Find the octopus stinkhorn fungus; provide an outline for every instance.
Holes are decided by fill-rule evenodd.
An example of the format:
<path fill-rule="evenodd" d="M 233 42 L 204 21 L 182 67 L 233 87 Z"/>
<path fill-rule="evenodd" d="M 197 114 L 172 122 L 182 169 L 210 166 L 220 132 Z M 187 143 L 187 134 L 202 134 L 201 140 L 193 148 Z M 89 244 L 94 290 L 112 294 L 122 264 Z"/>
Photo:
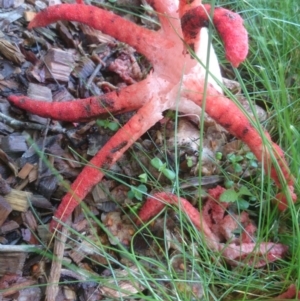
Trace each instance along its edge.
<path fill-rule="evenodd" d="M 212 9 L 208 4 L 203 5 L 200 0 L 189 1 L 185 0 L 154 0 L 148 1 L 158 14 L 162 29 L 153 31 L 143 28 L 108 11 L 84 3 L 80 0 L 75 4 L 54 5 L 39 13 L 29 24 L 28 29 L 44 26 L 59 20 L 77 21 L 88 25 L 132 46 L 152 63 L 153 69 L 144 80 L 124 88 L 120 91 L 73 101 L 60 103 L 51 103 L 33 100 L 25 96 L 8 96 L 9 101 L 15 105 L 37 115 L 58 120 L 71 121 L 81 121 L 90 119 L 108 111 L 114 114 L 128 111 L 137 110 L 136 114 L 115 134 L 82 171 L 72 185 L 70 191 L 65 196 L 55 214 L 56 219 L 66 221 L 76 206 L 84 199 L 87 194 L 104 176 L 102 168 L 106 169 L 113 165 L 131 145 L 151 127 L 163 117 L 162 113 L 166 110 L 177 110 L 185 114 L 199 114 L 202 105 L 208 114 L 232 134 L 246 143 L 259 160 L 263 162 L 266 171 L 270 171 L 270 175 L 279 187 L 289 187 L 283 191 L 296 201 L 293 189 L 294 181 L 284 158 L 284 154 L 278 145 L 272 142 L 268 134 L 263 138 L 251 122 L 230 99 L 224 96 L 213 76 L 206 76 L 207 69 L 214 74 L 211 67 L 203 67 L 207 62 L 212 64 L 217 61 L 212 51 L 209 59 L 203 53 L 202 42 L 206 34 L 201 28 L 212 22 L 224 42 L 226 57 L 235 68 L 246 58 L 248 50 L 247 32 L 244 27 L 242 18 L 237 14 L 223 8 Z M 201 220 L 201 215 L 189 206 L 186 212 L 197 227 L 203 231 L 211 247 L 215 250 L 223 250 L 224 257 L 230 259 L 233 253 L 241 255 L 243 246 L 229 246 L 225 248 L 218 242 L 209 228 Z M 265 254 L 271 247 L 276 249 L 274 245 L 264 244 L 259 251 Z M 280 194 L 282 209 L 286 206 L 287 202 L 285 194 Z M 175 196 L 163 194 L 160 198 L 174 200 Z M 50 223 L 52 229 L 58 227 L 58 222 L 54 220 Z M 153 213 L 153 207 L 148 201 L 145 206 Z M 277 160 L 279 168 L 274 167 L 272 157 Z M 142 210 L 139 218 L 144 219 Z M 252 244 L 249 249 L 255 249 Z M 244 253 L 250 253 L 248 248 Z"/>

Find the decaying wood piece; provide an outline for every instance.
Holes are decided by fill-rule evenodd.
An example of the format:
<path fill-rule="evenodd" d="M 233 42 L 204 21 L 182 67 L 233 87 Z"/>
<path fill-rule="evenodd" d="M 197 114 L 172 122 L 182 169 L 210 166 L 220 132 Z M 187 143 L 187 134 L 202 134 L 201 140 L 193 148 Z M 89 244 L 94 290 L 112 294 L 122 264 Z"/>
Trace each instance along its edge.
<path fill-rule="evenodd" d="M 28 87 L 27 93 L 33 97 L 40 101 L 46 101 L 51 102 L 52 100 L 52 93 L 50 89 L 48 87 L 32 83 L 30 83 Z M 46 125 L 48 123 L 48 119 L 46 118 L 41 117 L 34 114 L 28 114 L 29 118 L 31 121 Z"/>
<path fill-rule="evenodd" d="M 21 212 L 25 212 L 28 210 L 29 206 L 29 199 L 31 198 L 32 194 L 32 193 L 24 191 L 20 191 L 13 189 L 12 189 L 10 193 L 4 196 L 5 200 L 11 205 L 12 209 Z"/>
<path fill-rule="evenodd" d="M 11 61 L 17 64 L 17 65 L 21 65 L 25 60 L 24 56 L 23 55 L 20 51 L 18 47 L 15 46 L 8 41 L 3 39 L 0 39 L 0 51 L 1 55 L 2 55 L 10 61 Z"/>
<path fill-rule="evenodd" d="M 36 284 L 36 280 L 35 280 L 30 277 L 22 277 L 17 274 L 8 274 L 3 276 L 0 280 L 0 290 L 1 294 L 0 297 L 8 297 L 20 291 L 21 290 L 28 288 Z M 36 294 L 37 299 L 35 300 L 40 300 Z M 19 299 L 18 297 L 18 300 L 25 300 L 21 298 Z M 6 300 L 8 299 L 3 299 Z"/>
<path fill-rule="evenodd" d="M 5 222 L 0 228 L 0 234 L 3 235 L 4 235 L 17 229 L 19 229 L 20 225 L 15 221 L 13 220 L 9 220 Z"/>
<path fill-rule="evenodd" d="M 95 63 L 89 58 L 87 57 L 82 57 L 78 63 L 77 64 L 72 73 L 74 76 L 85 82 L 87 82 L 87 78 L 91 75 L 96 67 Z"/>
<path fill-rule="evenodd" d="M 28 255 L 24 252 L 1 252 L 1 248 L 0 251 L 0 276 L 2 276 L 6 274 L 13 274 L 22 275 L 24 263 L 27 256 Z"/>
<path fill-rule="evenodd" d="M 77 243 L 75 247 L 69 252 L 69 256 L 75 263 L 79 264 L 83 259 L 88 257 L 99 252 L 98 248 L 96 247 L 97 241 L 99 238 L 92 235 L 88 235 L 85 240 L 84 239 L 81 243 Z"/>
<path fill-rule="evenodd" d="M 93 44 L 92 43 L 97 45 L 103 43 L 107 43 L 111 44 L 116 43 L 116 41 L 112 36 L 105 34 L 100 31 L 83 24 L 79 24 L 80 28 L 88 40 L 89 44 Z"/>
<path fill-rule="evenodd" d="M 32 212 L 28 210 L 28 211 L 22 213 L 21 215 L 23 223 L 31 231 L 36 231 L 38 226 L 37 221 L 35 217 Z"/>
<path fill-rule="evenodd" d="M 12 210 L 12 206 L 1 196 L 0 197 L 0 227 L 1 227 Z"/>
<path fill-rule="evenodd" d="M 3 151 L 3 149 L 0 149 L 0 161 L 1 161 L 10 169 L 12 173 L 16 176 L 18 172 L 18 169 L 16 165 L 13 161 L 8 155 L 8 154 Z M 2 140 L 0 141 L 2 142 Z M 2 143 L 0 144 L 2 145 Z"/>
<path fill-rule="evenodd" d="M 19 172 L 18 175 L 18 177 L 24 180 L 25 179 L 29 176 L 30 172 L 32 171 L 35 166 L 33 164 L 27 163 L 26 163 Z"/>
<path fill-rule="evenodd" d="M 139 272 L 137 267 L 134 266 L 127 269 L 120 270 L 122 269 L 115 270 L 111 280 L 108 280 L 108 284 L 106 285 L 101 286 L 100 289 L 104 295 L 110 297 L 114 298 L 118 298 L 127 297 L 135 294 L 143 290 L 144 288 L 139 282 L 139 281 L 135 279 L 132 275 Z M 129 273 L 132 276 L 128 277 Z M 117 279 L 122 279 L 118 281 Z"/>
<path fill-rule="evenodd" d="M 45 209 L 52 211 L 54 208 L 54 207 L 50 201 L 43 196 L 38 194 L 33 194 L 31 198 L 31 202 L 34 207 Z"/>
<path fill-rule="evenodd" d="M 73 69 L 74 65 L 74 60 L 72 54 L 66 51 L 60 49 L 52 48 L 45 57 L 44 60 L 46 67 L 45 78 L 48 79 L 54 79 L 60 81 L 67 82 L 69 79 L 70 74 Z"/>
<path fill-rule="evenodd" d="M 4 124 L 9 126 L 15 129 L 20 129 L 44 131 L 48 128 L 44 125 L 39 124 L 31 122 L 24 122 L 11 117 L 4 114 L 0 112 L 0 121 Z M 53 126 L 49 126 L 49 131 L 56 133 L 65 133 L 65 128 L 64 130 L 61 126 L 57 126 L 55 125 Z M 13 132 L 13 129 L 11 129 L 12 131 L 10 132 Z"/>
<path fill-rule="evenodd" d="M 49 301 L 55 301 L 58 291 L 58 285 L 61 273 L 62 262 L 65 248 L 65 244 L 68 236 L 68 229 L 67 227 L 63 227 L 61 232 L 57 234 L 54 245 L 54 251 L 53 251 L 55 258 L 52 262 L 51 270 L 48 281 L 48 285 L 46 291 L 46 300 Z"/>
<path fill-rule="evenodd" d="M 69 27 L 63 22 L 58 22 L 56 28 L 58 34 L 64 42 L 66 44 L 67 48 L 76 48 L 78 43 L 78 42 L 74 37 Z"/>
<path fill-rule="evenodd" d="M 76 294 L 75 290 L 71 287 L 67 286 L 64 286 L 63 288 L 62 286 L 63 294 L 66 300 L 76 300 L 77 298 L 76 299 Z"/>
<path fill-rule="evenodd" d="M 33 252 L 40 251 L 44 248 L 41 246 L 26 245 L 22 244 L 24 245 L 0 245 L 0 254 L 5 253 L 12 253 L 16 252 L 29 253 Z"/>
<path fill-rule="evenodd" d="M 135 230 L 132 224 L 129 220 L 123 219 L 122 220 L 120 212 L 111 212 L 107 213 L 103 213 L 101 216 L 101 220 L 109 232 L 112 234 L 107 237 L 112 245 L 116 245 L 120 243 L 124 245 L 129 245 L 130 242 Z"/>
<path fill-rule="evenodd" d="M 52 236 L 47 226 L 45 225 L 38 225 L 37 228 L 37 232 L 38 236 L 40 239 L 44 244 L 48 244 L 49 242 L 50 240 L 51 242 Z"/>
<path fill-rule="evenodd" d="M 28 22 L 32 21 L 36 15 L 36 13 L 32 11 L 25 11 L 23 17 L 24 15 L 24 19 Z"/>
<path fill-rule="evenodd" d="M 10 156 L 19 155 L 26 151 L 28 148 L 26 142 L 26 138 L 24 135 L 20 134 L 15 134 L 17 135 L 12 135 L 6 136 L 1 139 L 1 144 L 2 150 Z"/>
<path fill-rule="evenodd" d="M 18 290 L 18 300 L 31 301 L 38 301 L 42 300 L 42 292 L 41 287 L 34 285 L 26 287 L 25 287 L 22 289 Z"/>
<path fill-rule="evenodd" d="M 5 9 L 7 9 L 13 7 L 14 3 L 14 1 L 12 0 L 1 0 L 0 3 L 0 8 Z"/>

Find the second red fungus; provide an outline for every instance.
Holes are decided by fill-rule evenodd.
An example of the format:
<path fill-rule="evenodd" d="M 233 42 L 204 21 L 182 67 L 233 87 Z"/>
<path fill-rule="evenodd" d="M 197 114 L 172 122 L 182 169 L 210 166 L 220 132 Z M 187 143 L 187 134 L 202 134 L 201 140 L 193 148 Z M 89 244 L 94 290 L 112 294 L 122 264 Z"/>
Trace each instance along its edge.
<path fill-rule="evenodd" d="M 226 208 L 228 204 L 218 202 L 220 195 L 225 189 L 219 186 L 209 190 L 209 199 L 204 206 L 202 213 L 192 206 L 187 200 L 170 193 L 157 193 L 147 199 L 145 204 L 139 213 L 139 219 L 138 224 L 142 221 L 146 221 L 158 213 L 168 204 L 176 205 L 182 211 L 186 214 L 197 229 L 201 231 L 205 237 L 205 241 L 209 247 L 215 251 L 220 252 L 224 258 L 232 265 L 238 264 L 241 260 L 245 260 L 248 264 L 252 264 L 256 267 L 260 267 L 283 257 L 287 251 L 287 247 L 281 244 L 267 243 L 263 243 L 257 244 L 251 241 L 250 234 L 253 235 L 256 229 L 250 220 L 247 214 L 242 213 L 238 224 L 238 216 L 226 215 Z M 240 222 L 244 230 L 240 238 L 235 241 L 231 236 L 234 230 L 238 228 Z M 224 234 L 223 228 L 227 233 Z"/>

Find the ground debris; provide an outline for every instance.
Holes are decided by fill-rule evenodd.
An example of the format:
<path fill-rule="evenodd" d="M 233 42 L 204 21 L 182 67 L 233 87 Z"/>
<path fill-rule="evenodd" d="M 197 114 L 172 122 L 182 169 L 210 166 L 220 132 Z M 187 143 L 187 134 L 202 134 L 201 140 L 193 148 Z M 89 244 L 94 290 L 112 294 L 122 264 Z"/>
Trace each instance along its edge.
<path fill-rule="evenodd" d="M 12 206 L 1 196 L 0 197 L 0 230 L 1 228 L 1 227 L 12 210 Z"/>
<path fill-rule="evenodd" d="M 99 288 L 104 296 L 115 298 L 122 298 L 131 296 L 143 290 L 145 288 L 138 282 L 138 269 L 133 266 L 123 270 L 119 269 L 115 269 L 113 276 L 109 277 L 111 275 L 106 275 L 107 279 L 106 283 L 102 284 Z M 134 278 L 135 273 L 137 278 Z"/>
<path fill-rule="evenodd" d="M 13 210 L 21 212 L 25 212 L 28 210 L 29 206 L 29 199 L 31 198 L 32 194 L 33 193 L 25 191 L 21 191 L 14 189 L 12 189 L 11 192 L 4 196 L 5 200 L 10 204 Z"/>
<path fill-rule="evenodd" d="M 17 274 L 13 273 L 9 273 L 5 275 L 0 279 L 0 287 L 1 297 L 10 297 L 19 292 L 20 294 L 24 296 L 24 298 L 30 297 L 30 299 L 25 299 L 28 300 L 40 300 L 40 290 L 39 288 L 31 289 L 31 286 L 34 286 L 36 283 L 36 281 L 30 277 L 23 277 Z M 37 299 L 33 299 L 34 296 Z M 25 290 L 25 292 L 21 291 Z"/>
<path fill-rule="evenodd" d="M 22 275 L 23 271 L 23 267 L 27 256 L 27 254 L 22 252 L 7 252 L 5 253 L 1 253 L 0 261 L 1 267 L 0 272 L 0 276 L 2 276 L 8 274 L 13 274 Z"/>
<path fill-rule="evenodd" d="M 69 76 L 74 66 L 74 61 L 73 54 L 67 51 L 66 51 L 59 49 L 53 48 L 45 55 L 44 59 L 45 65 L 45 79 L 54 79 L 58 81 L 66 82 L 69 80 Z"/>
<path fill-rule="evenodd" d="M 24 56 L 23 55 L 18 48 L 8 41 L 3 39 L 0 39 L 0 51 L 1 55 L 2 55 L 10 61 L 11 61 L 17 64 L 17 65 L 21 65 L 25 60 Z"/>

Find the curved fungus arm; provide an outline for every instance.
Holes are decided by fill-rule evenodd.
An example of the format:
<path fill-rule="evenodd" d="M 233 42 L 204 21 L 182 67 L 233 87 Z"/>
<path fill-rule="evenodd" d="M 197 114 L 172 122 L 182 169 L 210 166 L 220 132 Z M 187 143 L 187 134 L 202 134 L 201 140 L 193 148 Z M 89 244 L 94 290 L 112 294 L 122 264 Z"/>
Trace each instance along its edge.
<path fill-rule="evenodd" d="M 217 250 L 219 249 L 219 240 L 211 230 L 205 220 L 201 216 L 198 210 L 193 206 L 185 199 L 171 193 L 160 192 L 155 194 L 152 196 L 148 197 L 145 203 L 142 207 L 139 213 L 138 218 L 137 224 L 147 221 L 152 217 L 159 213 L 167 204 L 171 204 L 175 205 L 188 216 L 197 229 L 203 232 L 208 244 L 212 249 Z"/>
<path fill-rule="evenodd" d="M 213 12 L 213 23 L 221 37 L 224 43 L 225 51 L 227 60 L 235 67 L 245 60 L 248 52 L 248 35 L 246 30 L 243 25 L 243 19 L 237 14 L 223 8 L 215 8 Z M 201 27 L 207 26 L 210 19 L 210 13 L 211 7 L 207 4 L 195 7 L 189 10 L 182 16 L 181 21 L 182 29 L 185 41 L 190 46 L 192 50 L 196 49 L 198 41 L 198 37 Z"/>
<path fill-rule="evenodd" d="M 104 175 L 103 170 L 109 169 L 124 153 L 127 149 L 151 127 L 162 118 L 162 108 L 158 105 L 156 100 L 147 103 L 120 129 L 118 131 L 99 151 L 87 165 L 85 166 L 80 174 L 72 184 L 68 193 L 63 198 L 54 216 L 61 221 L 66 221 L 73 211 L 97 183 L 101 181 Z M 51 221 L 50 228 L 52 230 L 59 226 L 58 222 L 54 220 Z"/>
<path fill-rule="evenodd" d="M 134 23 L 123 18 L 113 13 L 96 7 L 91 5 L 79 4 L 63 4 L 61 5 L 57 5 L 51 6 L 36 15 L 34 19 L 28 24 L 28 29 L 32 29 L 36 27 L 43 27 L 60 20 L 75 21 L 91 26 L 95 29 L 100 30 L 106 34 L 110 35 L 120 41 L 128 44 L 135 48 L 140 53 L 146 56 L 151 62 L 155 62 L 159 49 L 169 48 L 171 46 L 169 41 L 158 34 L 158 33 L 139 26 Z"/>
<path fill-rule="evenodd" d="M 89 97 L 84 99 L 79 99 L 61 102 L 52 102 L 40 101 L 24 96 L 18 96 L 12 95 L 8 97 L 9 101 L 16 106 L 29 112 L 40 116 L 57 120 L 73 122 L 85 121 L 103 114 L 112 113 L 122 113 L 136 110 L 143 106 L 147 99 L 147 92 L 151 87 L 151 80 L 150 78 L 123 88 L 121 94 L 119 91 L 115 91 L 102 95 Z"/>
<path fill-rule="evenodd" d="M 261 267 L 284 256 L 288 249 L 285 245 L 268 242 L 268 243 L 260 242 L 262 243 L 247 243 L 243 242 L 239 245 L 231 243 L 229 244 L 219 242 L 219 238 L 214 234 L 202 213 L 201 213 L 185 199 L 170 193 L 160 192 L 155 194 L 152 196 L 148 197 L 145 203 L 139 213 L 139 218 L 136 224 L 139 224 L 148 220 L 152 217 L 157 214 L 168 204 L 175 205 L 189 217 L 191 221 L 198 230 L 203 233 L 207 244 L 212 250 L 221 254 L 227 262 L 234 266 L 240 264 L 241 260 L 246 259 L 247 264 L 254 264 L 255 267 Z M 210 199 L 218 199 L 224 189 L 218 185 L 217 187 L 209 190 Z"/>
<path fill-rule="evenodd" d="M 291 198 L 294 202 L 298 199 L 294 191 L 294 178 L 290 171 L 283 152 L 281 148 L 275 143 L 271 139 L 268 133 L 265 133 L 265 140 L 261 135 L 248 118 L 239 108 L 234 102 L 217 91 L 214 87 L 209 84 L 205 85 L 204 80 L 196 79 L 192 76 L 187 76 L 183 85 L 184 90 L 182 95 L 194 102 L 201 107 L 203 102 L 204 87 L 206 86 L 205 104 L 206 104 L 205 110 L 207 114 L 223 127 L 230 133 L 248 145 L 251 150 L 260 162 L 263 162 L 266 172 L 270 171 L 270 176 L 275 182 L 278 187 L 282 189 L 282 178 L 286 181 L 287 190 L 286 192 L 290 194 Z M 287 199 L 281 192 L 278 196 L 281 206 L 278 207 L 281 210 L 285 209 L 287 204 Z M 276 160 L 279 168 L 277 169 L 272 160 L 272 155 Z"/>

